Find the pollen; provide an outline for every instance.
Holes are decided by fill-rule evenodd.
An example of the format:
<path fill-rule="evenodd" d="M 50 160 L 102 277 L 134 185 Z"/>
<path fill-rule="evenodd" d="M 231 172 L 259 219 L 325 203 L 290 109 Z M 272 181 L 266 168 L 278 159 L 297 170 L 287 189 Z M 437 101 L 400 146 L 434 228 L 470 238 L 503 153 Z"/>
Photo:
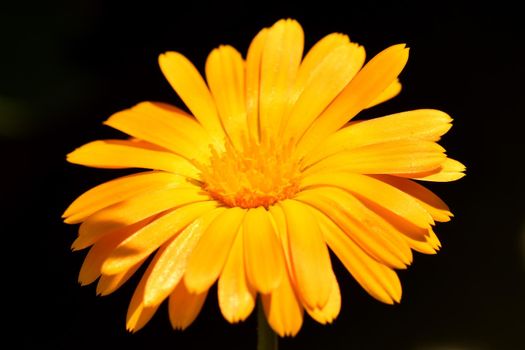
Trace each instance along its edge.
<path fill-rule="evenodd" d="M 203 183 L 203 189 L 209 193 L 211 197 L 230 207 L 253 208 L 261 206 L 267 208 L 279 201 L 293 197 L 299 191 L 299 186 L 301 162 L 294 154 L 293 142 L 278 145 L 273 141 L 260 142 L 251 140 L 244 141 L 242 149 L 237 149 L 230 143 L 226 143 L 223 151 L 218 151 L 212 147 L 211 152 L 211 158 L 209 164 L 205 166 L 200 166 Z"/>

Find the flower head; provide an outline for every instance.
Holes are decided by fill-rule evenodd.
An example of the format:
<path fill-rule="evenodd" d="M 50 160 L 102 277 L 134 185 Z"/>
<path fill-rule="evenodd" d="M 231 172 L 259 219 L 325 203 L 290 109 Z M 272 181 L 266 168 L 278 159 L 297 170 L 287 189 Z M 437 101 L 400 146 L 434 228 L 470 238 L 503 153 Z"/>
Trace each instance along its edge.
<path fill-rule="evenodd" d="M 179 53 L 167 52 L 158 59 L 164 75 L 192 113 L 165 104 L 146 101 L 112 116 L 104 123 L 131 136 L 127 139 L 94 141 L 77 149 L 66 157 L 72 163 L 101 168 L 136 168 L 149 169 L 99 185 L 78 197 L 64 213 L 65 223 L 81 223 L 73 249 L 90 248 L 80 272 L 80 282 L 87 285 L 98 279 L 97 294 L 106 295 L 117 289 L 144 264 L 148 265 L 132 298 L 127 315 L 127 328 L 134 331 L 144 326 L 166 298 L 173 327 L 184 329 L 197 317 L 210 287 L 218 280 L 218 300 L 222 314 L 230 323 L 247 319 L 254 307 L 256 296 L 260 295 L 269 324 L 279 335 L 294 335 L 299 331 L 305 311 L 319 323 L 330 323 L 339 313 L 341 302 L 339 287 L 331 265 L 329 249 L 333 251 L 356 280 L 372 297 L 389 304 L 401 301 L 401 284 L 394 270 L 406 268 L 412 261 L 412 250 L 433 255 L 441 246 L 432 229 L 436 221 L 447 222 L 452 215 L 444 202 L 416 181 L 453 181 L 463 176 L 464 165 L 447 157 L 443 148 L 436 143 L 451 127 L 451 118 L 443 112 L 429 109 L 414 110 L 363 121 L 352 120 L 361 111 L 396 96 L 402 88 L 397 78 L 409 58 L 405 45 L 390 46 L 365 64 L 365 49 L 337 32 L 320 39 L 303 58 L 303 30 L 295 20 L 282 20 L 261 31 L 252 41 L 245 59 L 231 46 L 221 46 L 211 52 L 205 65 L 206 82 L 191 63 Z"/>

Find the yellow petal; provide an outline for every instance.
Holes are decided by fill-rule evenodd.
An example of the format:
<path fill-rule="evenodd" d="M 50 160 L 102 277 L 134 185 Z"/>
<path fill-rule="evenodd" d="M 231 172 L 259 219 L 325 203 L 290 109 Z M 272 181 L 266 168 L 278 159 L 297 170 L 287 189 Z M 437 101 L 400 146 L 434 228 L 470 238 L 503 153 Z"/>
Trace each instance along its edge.
<path fill-rule="evenodd" d="M 348 36 L 340 33 L 332 33 L 327 35 L 314 44 L 310 50 L 308 51 L 300 65 L 300 70 L 298 74 L 297 80 L 302 83 L 301 85 L 303 86 L 311 72 L 315 70 L 318 65 L 332 52 L 340 46 L 344 46 L 349 44 L 350 40 Z"/>
<path fill-rule="evenodd" d="M 376 98 L 396 79 L 404 67 L 408 59 L 408 49 L 402 44 L 389 47 L 377 55 L 363 67 L 363 68 L 350 82 L 331 104 L 304 134 L 298 145 L 298 150 L 299 154 L 303 155 L 316 146 L 329 135 L 340 128 L 368 105 Z"/>
<path fill-rule="evenodd" d="M 246 99 L 247 121 L 249 132 L 249 134 L 253 140 L 259 140 L 259 103 L 260 81 L 262 54 L 265 44 L 268 29 L 264 28 L 254 38 L 249 47 L 246 60 Z"/>
<path fill-rule="evenodd" d="M 428 141 L 416 140 L 401 140 L 389 142 L 373 144 L 340 152 L 327 157 L 314 164 L 305 170 L 305 174 L 310 174 L 314 172 L 330 172 L 341 170 L 362 174 L 405 174 L 416 173 L 433 170 L 439 168 L 446 158 L 443 148 L 436 143 Z"/>
<path fill-rule="evenodd" d="M 446 203 L 441 200 L 438 196 L 423 186 L 413 181 L 393 176 L 383 175 L 377 175 L 376 178 L 397 188 L 415 198 L 422 207 L 432 216 L 435 221 L 444 222 L 450 221 L 452 214 Z"/>
<path fill-rule="evenodd" d="M 97 295 L 104 296 L 111 294 L 126 282 L 139 268 L 143 263 L 145 259 L 144 259 L 127 270 L 121 273 L 113 275 L 101 275 L 97 285 L 96 291 Z"/>
<path fill-rule="evenodd" d="M 425 242 L 428 235 L 428 231 L 430 227 L 426 228 L 422 228 L 401 217 L 397 215 L 385 208 L 365 198 L 360 198 L 361 202 L 368 208 L 378 215 L 384 220 L 386 220 L 398 234 L 405 236 L 418 241 Z"/>
<path fill-rule="evenodd" d="M 249 209 L 244 219 L 243 229 L 244 241 L 244 259 L 246 266 L 246 273 L 251 285 L 258 291 L 262 293 L 267 293 L 276 288 L 281 281 L 285 268 L 282 248 L 271 221 L 268 213 L 264 207 Z"/>
<path fill-rule="evenodd" d="M 171 324 L 174 329 L 184 330 L 193 322 L 198 315 L 205 301 L 208 292 L 207 290 L 196 294 L 190 293 L 183 282 L 181 281 L 170 296 L 169 301 L 169 316 Z"/>
<path fill-rule="evenodd" d="M 456 160 L 449 158 L 447 158 L 441 165 L 437 172 L 429 175 L 423 176 L 410 176 L 418 180 L 438 182 L 446 182 L 455 181 L 465 176 L 464 172 L 466 168 L 463 164 Z"/>
<path fill-rule="evenodd" d="M 163 151 L 163 152 L 167 151 L 167 149 L 159 145 L 140 139 L 134 137 L 130 137 L 129 136 L 128 141 L 130 141 L 133 146 L 151 150 L 158 151 Z"/>
<path fill-rule="evenodd" d="M 116 169 L 125 168 L 142 168 L 158 170 L 162 170 L 181 175 L 194 178 L 198 178 L 199 170 L 186 159 L 170 152 L 157 151 L 140 147 L 132 141 L 114 140 L 100 140 L 83 145 L 67 155 L 67 161 L 73 163 L 91 167 Z"/>
<path fill-rule="evenodd" d="M 428 240 L 427 240 L 432 246 L 435 250 L 439 250 L 441 247 L 441 243 L 436 235 L 432 229 L 429 229 L 429 233 Z"/>
<path fill-rule="evenodd" d="M 277 234 L 280 239 L 283 250 L 286 263 L 286 269 L 278 287 L 268 294 L 261 294 L 261 297 L 264 309 L 268 322 L 274 331 L 281 336 L 292 336 L 296 334 L 301 327 L 303 320 L 303 309 L 302 304 L 297 297 L 294 290 L 295 278 L 293 274 L 288 238 L 286 218 L 283 209 L 278 205 L 274 205 L 269 208 L 271 220 Z"/>
<path fill-rule="evenodd" d="M 397 275 L 393 270 L 378 262 L 367 254 L 358 246 L 332 221 L 323 214 L 319 214 L 318 216 L 324 238 L 331 249 L 360 285 L 372 296 L 380 301 L 389 304 L 400 301 L 402 293 L 401 284 Z"/>
<path fill-rule="evenodd" d="M 245 90 L 245 71 L 244 62 L 239 52 L 230 46 L 221 46 L 211 52 L 206 62 L 206 77 L 216 104 L 222 124 L 233 145 L 237 146 L 241 146 L 241 137 L 246 135 L 247 129 L 246 113 Z"/>
<path fill-rule="evenodd" d="M 410 247 L 412 249 L 420 253 L 430 255 L 437 254 L 437 250 L 427 241 L 420 241 L 407 236 L 403 237 L 407 242 L 407 243 Z"/>
<path fill-rule="evenodd" d="M 210 139 L 208 134 L 196 120 L 178 108 L 166 104 L 154 102 L 143 102 L 131 108 L 117 113 L 111 116 L 104 124 L 108 125 L 129 135 L 162 147 L 182 156 L 189 160 L 196 159 L 200 161 L 209 156 L 209 149 Z"/>
<path fill-rule="evenodd" d="M 421 228 L 380 206 L 366 199 L 362 199 L 363 203 L 371 210 L 378 215 L 389 224 L 393 234 L 402 238 L 410 248 L 425 254 L 436 254 L 436 251 L 428 241 L 430 228 L 425 229 Z"/>
<path fill-rule="evenodd" d="M 212 284 L 217 280 L 225 264 L 236 236 L 246 211 L 238 207 L 232 207 L 224 211 L 212 222 L 203 235 L 194 250 L 189 259 L 184 280 L 191 293 L 199 293 L 209 289 Z"/>
<path fill-rule="evenodd" d="M 89 251 L 85 258 L 79 273 L 79 281 L 82 285 L 86 285 L 92 283 L 100 276 L 103 263 L 118 245 L 127 238 L 146 225 L 148 222 L 140 222 L 140 223 L 124 228 L 106 236 L 98 241 Z"/>
<path fill-rule="evenodd" d="M 338 283 L 336 277 L 332 272 L 331 276 L 332 284 L 330 295 L 328 301 L 324 307 L 319 309 L 317 308 L 313 309 L 306 307 L 305 308 L 308 313 L 313 319 L 322 324 L 331 323 L 338 315 L 340 311 L 341 305 L 341 295 Z"/>
<path fill-rule="evenodd" d="M 412 255 L 409 247 L 399 234 L 386 221 L 369 209 L 358 200 L 347 192 L 341 189 L 327 187 L 301 192 L 297 199 L 309 204 L 322 212 L 332 220 L 356 243 L 371 256 L 377 260 L 393 268 L 404 268 L 412 262 Z"/>
<path fill-rule="evenodd" d="M 319 147 L 315 148 L 305 159 L 305 165 L 312 164 L 330 155 L 343 151 L 373 144 L 403 140 L 414 139 L 432 141 L 438 141 L 442 135 L 446 133 L 450 128 L 452 119 L 445 113 L 437 110 L 427 109 L 409 111 L 363 121 L 356 122 L 337 131 L 326 138 Z"/>
<path fill-rule="evenodd" d="M 261 298 L 264 310 L 268 323 L 275 332 L 281 337 L 288 336 L 295 336 L 301 328 L 303 320 L 303 307 L 299 302 L 287 273 L 282 279 L 282 283 L 269 294 L 262 294 Z"/>
<path fill-rule="evenodd" d="M 153 192 L 148 192 L 118 203 L 105 209 L 98 211 L 81 224 L 79 230 L 79 236 L 72 246 L 76 249 L 82 249 L 92 244 L 108 233 L 148 218 L 169 209 L 175 208 L 179 206 L 197 202 L 207 201 L 210 198 L 198 187 L 192 188 L 173 188 L 163 189 Z"/>
<path fill-rule="evenodd" d="M 260 84 L 259 106 L 260 130 L 262 139 L 275 135 L 281 126 L 282 120 L 290 105 L 290 100 L 293 84 L 295 80 L 302 56 L 304 41 L 304 34 L 299 23 L 293 20 L 280 20 L 271 27 L 267 33 L 262 54 Z"/>
<path fill-rule="evenodd" d="M 285 137 L 299 138 L 312 123 L 334 99 L 355 75 L 363 65 L 365 58 L 365 52 L 362 46 L 348 42 L 331 49 L 330 51 L 326 50 L 325 45 L 315 46 L 311 50 L 323 50 L 322 54 L 314 52 L 306 56 L 305 60 L 299 70 L 296 82 L 293 91 L 292 100 L 295 104 L 287 121 L 285 129 Z"/>
<path fill-rule="evenodd" d="M 201 216 L 194 221 L 179 234 L 166 244 L 153 269 L 145 287 L 144 300 L 145 305 L 150 306 L 159 304 L 170 295 L 181 279 L 186 269 L 188 259 L 200 238 L 209 225 L 225 208 L 217 208 Z"/>
<path fill-rule="evenodd" d="M 393 98 L 399 94 L 401 92 L 402 86 L 398 79 L 392 83 L 378 96 L 365 108 L 370 108 L 382 103 Z"/>
<path fill-rule="evenodd" d="M 369 176 L 356 174 L 343 173 L 323 174 L 313 174 L 303 179 L 301 183 L 302 188 L 314 187 L 321 185 L 333 186 L 342 188 L 352 193 L 360 198 L 365 198 L 370 201 L 401 217 L 422 228 L 427 229 L 433 222 L 432 218 L 424 208 L 411 196 L 396 188 Z"/>
<path fill-rule="evenodd" d="M 219 279 L 218 286 L 218 297 L 220 309 L 222 314 L 227 321 L 231 323 L 235 323 L 245 320 L 251 313 L 255 305 L 255 299 L 256 293 L 254 289 L 250 287 L 247 281 L 246 276 L 243 247 L 244 236 L 241 228 L 239 233 L 235 239 L 228 258 Z"/>
<path fill-rule="evenodd" d="M 102 267 L 102 272 L 109 275 L 119 273 L 128 268 L 149 255 L 168 240 L 177 234 L 192 222 L 200 216 L 212 210 L 216 207 L 216 203 L 211 201 L 190 204 L 177 209 L 163 216 L 141 229 L 119 244 L 118 246 L 106 260 Z"/>
<path fill-rule="evenodd" d="M 152 317 L 158 308 L 158 305 L 151 307 L 146 307 L 143 302 L 144 290 L 146 282 L 148 278 L 155 263 L 155 258 L 150 264 L 139 283 L 132 297 L 130 304 L 128 308 L 126 319 L 126 329 L 131 332 L 135 332 L 143 328 Z"/>
<path fill-rule="evenodd" d="M 328 300 L 332 286 L 330 276 L 332 269 L 328 250 L 322 236 L 311 208 L 300 202 L 293 200 L 286 200 L 279 203 L 285 213 L 291 260 L 298 291 L 301 295 L 301 298 L 308 307 L 313 308 L 321 308 L 325 306 Z"/>
<path fill-rule="evenodd" d="M 170 84 L 183 101 L 200 123 L 209 133 L 219 146 L 223 144 L 224 138 L 224 134 L 213 98 L 204 81 L 195 66 L 185 57 L 179 53 L 175 52 L 167 52 L 159 56 L 159 65 L 164 75 Z"/>
<path fill-rule="evenodd" d="M 75 200 L 67 209 L 63 215 L 66 223 L 72 224 L 81 222 L 94 213 L 109 206 L 136 196 L 146 192 L 158 190 L 162 188 L 178 186 L 183 187 L 189 183 L 185 177 L 170 173 L 153 171 L 129 175 L 104 183 L 93 188 L 84 193 Z"/>
<path fill-rule="evenodd" d="M 269 207 L 270 217 L 276 233 L 280 240 L 280 242 L 284 255 L 286 266 L 291 269 L 292 263 L 290 255 L 288 235 L 287 228 L 286 218 L 284 213 L 281 207 L 277 204 Z M 295 283 L 295 278 L 292 270 L 289 271 L 292 284 Z"/>

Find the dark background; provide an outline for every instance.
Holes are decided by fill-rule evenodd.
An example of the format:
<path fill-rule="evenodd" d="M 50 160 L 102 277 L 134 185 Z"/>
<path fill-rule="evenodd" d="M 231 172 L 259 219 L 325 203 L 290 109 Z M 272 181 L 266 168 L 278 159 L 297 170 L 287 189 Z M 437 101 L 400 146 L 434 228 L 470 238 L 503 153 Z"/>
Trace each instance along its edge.
<path fill-rule="evenodd" d="M 164 304 L 146 327 L 133 336 L 125 331 L 125 314 L 137 277 L 109 297 L 95 297 L 95 286 L 81 287 L 75 282 L 85 252 L 72 253 L 69 248 L 76 234 L 76 227 L 61 224 L 60 215 L 72 199 L 97 183 L 118 176 L 121 172 L 87 169 L 65 163 L 65 154 L 87 141 L 120 135 L 100 124 L 111 114 L 146 99 L 182 105 L 158 69 L 157 56 L 168 49 L 182 52 L 202 69 L 207 53 L 218 44 L 231 43 L 244 53 L 256 31 L 283 17 L 297 18 L 305 29 L 307 49 L 324 35 L 334 31 L 348 33 L 353 40 L 365 46 L 369 58 L 391 44 L 403 42 L 412 48 L 409 62 L 401 77 L 405 89 L 398 98 L 360 115 L 364 118 L 417 108 L 440 108 L 455 118 L 454 127 L 442 142 L 451 156 L 467 164 L 468 177 L 454 183 L 428 186 L 448 202 L 456 216 L 452 222 L 436 227 L 444 247 L 436 257 L 416 254 L 413 266 L 400 273 L 404 289 L 402 304 L 393 307 L 381 304 L 367 295 L 339 265 L 335 263 L 343 295 L 342 312 L 333 325 L 321 326 L 307 318 L 297 338 L 281 340 L 281 349 L 403 349 L 426 350 L 516 349 L 525 348 L 525 237 L 523 109 L 524 94 L 524 39 L 521 12 L 505 3 L 460 5 L 440 2 L 326 2 L 275 5 L 265 2 L 232 5 L 217 1 L 212 5 L 196 1 L 166 5 L 149 1 L 136 5 L 82 0 L 60 5 L 25 3 L 0 12 L 0 117 L 2 245 L 2 319 L 9 324 L 6 330 L 21 348 L 47 344 L 53 348 L 200 349 L 210 348 L 255 349 L 255 317 L 233 327 L 221 318 L 213 289 L 197 321 L 185 332 L 172 331 Z"/>

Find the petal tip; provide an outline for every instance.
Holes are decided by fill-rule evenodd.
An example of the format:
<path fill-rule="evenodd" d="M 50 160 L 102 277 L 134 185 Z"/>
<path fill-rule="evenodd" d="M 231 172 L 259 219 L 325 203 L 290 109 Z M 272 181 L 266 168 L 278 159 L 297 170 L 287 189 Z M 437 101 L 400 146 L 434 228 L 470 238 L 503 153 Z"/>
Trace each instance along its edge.
<path fill-rule="evenodd" d="M 79 242 L 79 238 L 77 238 L 72 244 L 70 248 L 72 252 L 75 252 L 84 249 L 83 245 Z"/>
<path fill-rule="evenodd" d="M 188 270 L 183 277 L 183 281 L 189 293 L 194 294 L 198 294 L 202 293 L 208 289 L 209 287 L 204 286 L 204 282 L 203 281 L 196 278 L 191 277 L 187 277 L 192 274 L 188 274 Z"/>
<path fill-rule="evenodd" d="M 132 325 L 127 324 L 126 327 L 126 331 L 128 331 L 128 332 L 133 334 L 137 332 L 139 330 L 137 329 Z"/>
<path fill-rule="evenodd" d="M 188 329 L 188 325 L 178 324 L 172 324 L 172 328 L 176 331 L 184 331 L 187 327 Z"/>
<path fill-rule="evenodd" d="M 143 299 L 143 303 L 145 308 L 151 308 L 155 307 L 159 305 L 163 302 L 165 298 L 164 298 L 160 300 L 150 293 L 148 293 L 146 292 Z"/>

